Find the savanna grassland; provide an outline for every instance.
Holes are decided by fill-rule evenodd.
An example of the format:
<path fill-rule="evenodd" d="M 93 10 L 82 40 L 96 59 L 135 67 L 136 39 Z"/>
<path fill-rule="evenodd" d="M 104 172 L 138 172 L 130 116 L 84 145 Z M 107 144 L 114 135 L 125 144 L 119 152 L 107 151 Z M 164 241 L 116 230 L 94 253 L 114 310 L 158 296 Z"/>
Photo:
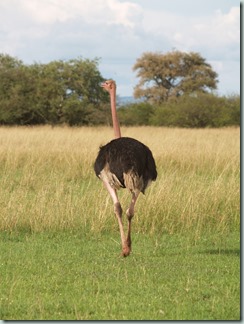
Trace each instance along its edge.
<path fill-rule="evenodd" d="M 110 127 L 88 128 L 47 127 L 0 127 L 0 204 L 1 208 L 0 223 L 1 252 L 0 271 L 1 280 L 0 317 L 6 320 L 70 320 L 74 319 L 161 320 L 240 320 L 240 128 L 210 129 L 188 129 L 145 127 L 122 128 L 122 134 L 142 141 L 151 148 L 157 164 L 158 178 L 138 200 L 132 226 L 133 252 L 128 258 L 119 257 L 120 239 L 117 222 L 113 214 L 112 200 L 94 173 L 93 166 L 99 146 L 108 142 L 114 136 Z M 119 195 L 124 211 L 129 203 L 130 195 L 126 190 L 120 190 Z"/>

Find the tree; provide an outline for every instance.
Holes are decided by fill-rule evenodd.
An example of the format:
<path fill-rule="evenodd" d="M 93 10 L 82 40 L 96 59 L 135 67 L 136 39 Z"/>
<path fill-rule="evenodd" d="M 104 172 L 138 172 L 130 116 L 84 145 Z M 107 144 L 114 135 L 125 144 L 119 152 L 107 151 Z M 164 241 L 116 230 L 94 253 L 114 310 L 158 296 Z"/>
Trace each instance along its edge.
<path fill-rule="evenodd" d="M 217 88 L 217 74 L 201 55 L 199 53 L 191 52 L 189 53 L 177 51 L 173 51 L 165 54 L 159 53 L 146 52 L 138 59 L 132 69 L 137 72 L 137 77 L 140 79 L 138 84 L 135 88 L 134 94 L 135 98 L 144 97 L 148 102 L 155 103 L 161 103 L 180 96 L 184 94 L 191 94 L 197 92 L 205 93 L 209 91 Z"/>
<path fill-rule="evenodd" d="M 97 59 L 91 60 L 79 58 L 66 61 L 53 61 L 47 64 L 40 64 L 24 65 L 22 61 L 5 54 L 0 54 L 0 124 L 5 124 L 9 125 L 14 124 L 26 125 L 43 124 L 52 124 L 67 123 L 71 125 L 77 125 L 92 124 L 91 116 L 100 120 L 107 120 L 105 116 L 100 116 L 99 111 L 100 107 L 108 116 L 109 114 L 103 106 L 110 101 L 106 92 L 100 87 L 100 83 L 104 80 L 97 67 L 98 63 Z M 93 121 L 96 125 L 97 120 Z"/>
<path fill-rule="evenodd" d="M 7 124 L 25 124 L 30 117 L 29 111 L 32 101 L 31 97 L 33 92 L 35 88 L 34 83 L 30 75 L 28 68 L 19 60 L 8 55 L 0 54 L 0 119 L 0 123 Z"/>
<path fill-rule="evenodd" d="M 67 123 L 71 125 L 82 125 L 88 123 L 89 110 L 95 106 L 99 106 L 103 103 L 108 101 L 108 97 L 99 84 L 104 80 L 97 68 L 98 61 L 78 58 L 67 61 L 53 61 L 47 64 L 36 66 L 37 70 L 38 79 L 36 91 L 38 100 L 37 104 L 43 112 L 48 122 L 53 124 L 62 123 Z"/>

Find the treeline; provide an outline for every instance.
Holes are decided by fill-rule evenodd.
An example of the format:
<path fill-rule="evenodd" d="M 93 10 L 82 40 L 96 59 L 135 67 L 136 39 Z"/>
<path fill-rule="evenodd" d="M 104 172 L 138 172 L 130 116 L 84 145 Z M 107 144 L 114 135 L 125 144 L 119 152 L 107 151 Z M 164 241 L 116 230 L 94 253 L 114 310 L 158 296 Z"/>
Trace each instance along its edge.
<path fill-rule="evenodd" d="M 16 125 L 58 124 L 79 125 L 99 124 L 110 123 L 110 118 L 109 99 L 107 93 L 100 87 L 100 83 L 104 80 L 98 69 L 98 59 L 92 60 L 79 58 L 67 61 L 54 61 L 47 64 L 40 64 L 24 65 L 22 61 L 7 55 L 2 54 L 0 57 L 0 124 L 5 125 Z"/>
<path fill-rule="evenodd" d="M 240 125 L 240 95 L 220 96 L 222 97 L 207 93 L 198 93 L 193 96 L 189 95 L 183 95 L 174 100 L 163 103 L 159 105 L 153 105 L 143 102 L 129 105 L 122 107 L 118 110 L 118 113 L 121 125 L 144 125 L 163 126 L 176 127 L 193 128 L 216 127 L 236 126 Z"/>
<path fill-rule="evenodd" d="M 71 126 L 94 125 L 111 125 L 111 118 L 109 98 L 107 93 L 99 86 L 104 79 L 98 69 L 98 59 L 91 60 L 80 58 L 67 61 L 54 61 L 47 64 L 35 63 L 27 66 L 21 61 L 8 55 L 0 54 L 0 125 L 30 125 L 49 124 L 53 125 L 66 124 Z M 118 109 L 118 113 L 121 125 L 144 125 L 190 127 L 220 127 L 240 124 L 240 98 L 238 94 L 226 97 L 220 97 L 212 94 L 195 92 L 194 96 L 187 94 L 160 104 L 152 104 L 144 102 L 122 106 Z"/>

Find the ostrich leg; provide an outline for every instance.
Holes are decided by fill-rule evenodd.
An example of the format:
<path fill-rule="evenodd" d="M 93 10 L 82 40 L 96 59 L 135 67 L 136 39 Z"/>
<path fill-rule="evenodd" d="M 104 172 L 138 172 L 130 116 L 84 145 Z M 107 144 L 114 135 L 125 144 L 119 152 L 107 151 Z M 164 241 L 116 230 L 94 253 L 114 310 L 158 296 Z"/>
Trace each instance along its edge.
<path fill-rule="evenodd" d="M 122 255 L 125 257 L 129 255 L 130 251 L 130 249 L 125 238 L 125 236 L 122 221 L 122 210 L 120 202 L 119 202 L 116 190 L 109 184 L 109 182 L 103 179 L 103 182 L 109 193 L 113 201 L 114 205 L 114 211 L 118 221 L 121 239 L 122 249 Z"/>
<path fill-rule="evenodd" d="M 140 192 L 139 191 L 135 193 L 133 191 L 132 194 L 132 199 L 129 207 L 126 212 L 127 217 L 128 221 L 128 227 L 127 240 L 126 238 L 128 249 L 129 247 L 129 253 L 131 250 L 131 242 L 132 244 L 131 237 L 131 222 L 134 215 L 134 208 L 135 204 Z"/>

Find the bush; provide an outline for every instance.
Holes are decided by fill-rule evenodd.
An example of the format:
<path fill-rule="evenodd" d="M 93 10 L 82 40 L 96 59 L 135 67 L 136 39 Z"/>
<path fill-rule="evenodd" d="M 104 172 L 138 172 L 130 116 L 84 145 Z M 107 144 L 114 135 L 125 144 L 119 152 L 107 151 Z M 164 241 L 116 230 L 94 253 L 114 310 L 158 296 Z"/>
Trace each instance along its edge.
<path fill-rule="evenodd" d="M 121 125 L 127 125 L 125 126 L 136 125 L 148 125 L 150 124 L 150 120 L 154 112 L 154 109 L 152 105 L 148 103 L 133 103 L 135 104 L 130 104 L 122 107 L 118 109 L 118 117 L 120 121 Z"/>
<path fill-rule="evenodd" d="M 177 101 L 166 103 L 154 109 L 154 113 L 150 121 L 152 125 L 161 126 L 172 126 L 193 128 L 216 127 L 221 127 L 235 125 L 240 125 L 240 102 L 237 96 L 234 98 L 218 97 L 211 94 L 199 94 L 196 96 L 181 96 Z"/>

